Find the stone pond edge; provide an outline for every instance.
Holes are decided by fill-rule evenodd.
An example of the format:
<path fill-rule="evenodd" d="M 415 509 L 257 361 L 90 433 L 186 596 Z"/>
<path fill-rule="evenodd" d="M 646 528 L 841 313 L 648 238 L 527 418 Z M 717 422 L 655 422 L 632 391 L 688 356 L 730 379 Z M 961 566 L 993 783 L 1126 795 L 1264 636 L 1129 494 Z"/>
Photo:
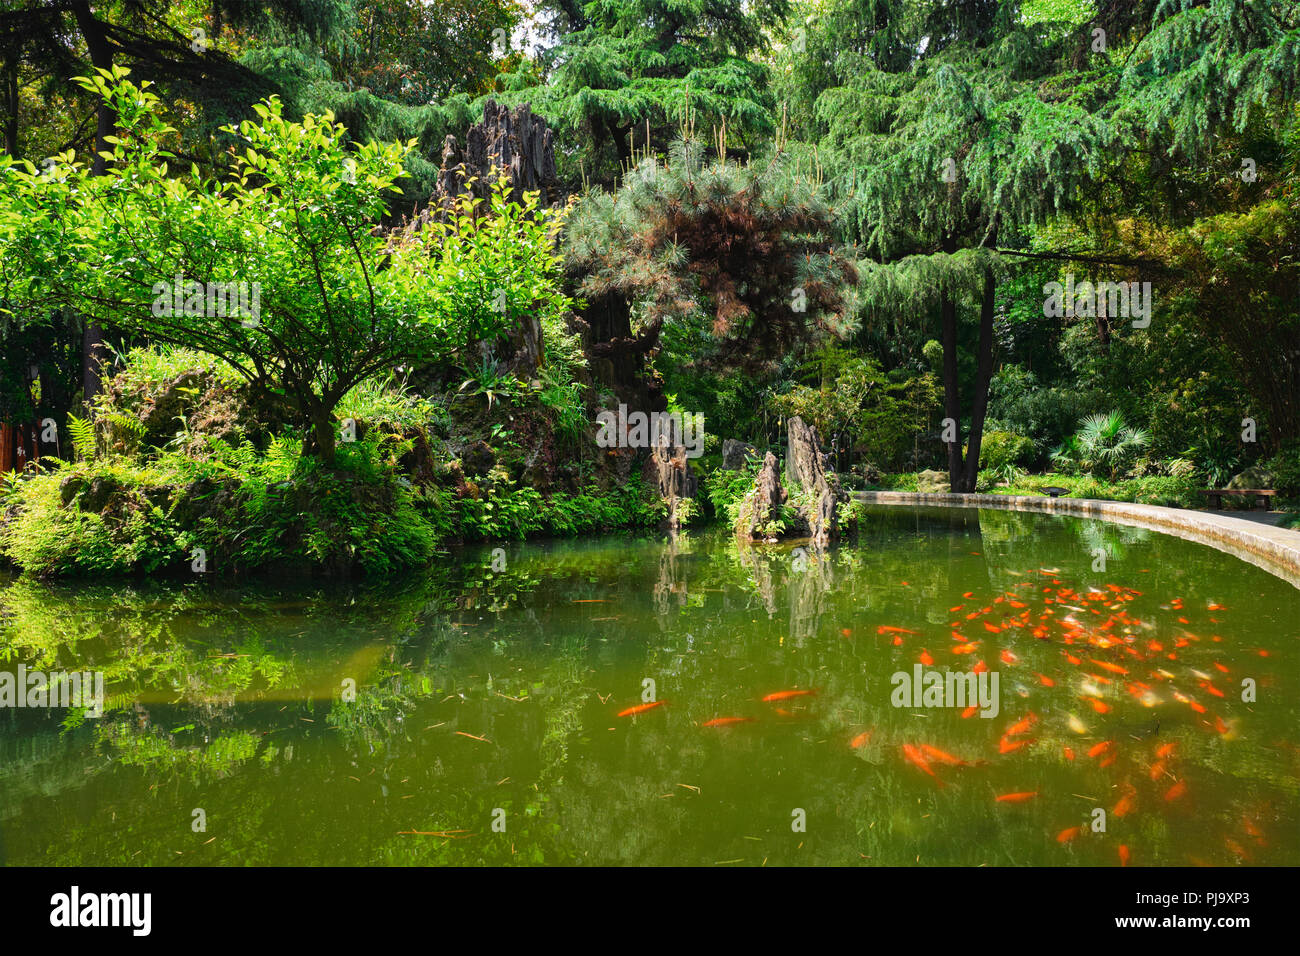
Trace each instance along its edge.
<path fill-rule="evenodd" d="M 1300 589 L 1300 531 L 1278 528 L 1222 514 L 1161 506 L 1090 499 L 1056 498 L 1012 495 L 869 491 L 854 493 L 853 497 L 865 503 L 895 506 L 929 506 L 979 508 L 1087 517 L 1155 530 L 1216 548 L 1255 565 Z"/>

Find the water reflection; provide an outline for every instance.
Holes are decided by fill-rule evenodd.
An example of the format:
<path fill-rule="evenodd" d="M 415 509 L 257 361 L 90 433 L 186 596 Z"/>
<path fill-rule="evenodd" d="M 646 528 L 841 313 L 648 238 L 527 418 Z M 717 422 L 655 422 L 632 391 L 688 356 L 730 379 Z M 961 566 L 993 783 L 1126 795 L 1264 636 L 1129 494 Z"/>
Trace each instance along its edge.
<path fill-rule="evenodd" d="M 96 721 L 48 710 L 0 709 L 0 842 L 12 863 L 666 863 L 1116 864 L 1121 841 L 1139 864 L 1293 864 L 1300 760 L 1296 744 L 1296 589 L 1236 559 L 1164 535 L 1083 520 L 1003 512 L 882 509 L 858 538 L 828 551 L 742 546 L 726 534 L 552 542 L 467 550 L 423 576 L 369 585 L 50 584 L 17 579 L 0 589 L 0 668 L 102 669 L 108 686 L 107 715 Z M 889 675 L 927 658 L 940 668 L 999 667 L 1003 677 L 1002 719 L 889 706 Z M 1095 805 L 1111 810 L 1130 791 L 1135 809 L 1111 818 L 1110 832 L 1058 843 Z M 901 745 L 929 745 L 959 760 L 927 776 L 900 756 Z M 1033 713 L 1035 745 L 1009 754 L 998 753 L 1008 723 Z M 1066 642 L 1077 619 L 1081 635 L 1127 634 L 1133 649 Z M 614 714 L 643 700 L 647 679 L 665 705 L 627 719 Z M 1245 675 L 1258 682 L 1259 701 L 1246 706 L 1233 693 Z M 818 692 L 770 704 L 762 696 L 789 687 Z M 994 801 L 1008 791 L 1038 794 L 1022 805 Z M 1094 549 L 1107 550 L 1108 572 L 1094 572 Z M 1086 754 L 1111 739 L 1116 760 Z M 204 809 L 209 828 L 192 830 L 193 809 Z M 1159 704 L 1147 708 L 1135 683 L 1147 685 Z M 804 811 L 807 831 L 791 829 L 792 811 Z M 1126 665 L 1124 678 L 1087 661 Z M 1185 795 L 1165 800 L 1175 781 L 1186 781 Z M 719 718 L 747 719 L 725 727 L 700 727 Z M 1158 748 L 1175 748 L 1157 775 Z M 1091 709 L 1088 686 L 1108 710 Z"/>

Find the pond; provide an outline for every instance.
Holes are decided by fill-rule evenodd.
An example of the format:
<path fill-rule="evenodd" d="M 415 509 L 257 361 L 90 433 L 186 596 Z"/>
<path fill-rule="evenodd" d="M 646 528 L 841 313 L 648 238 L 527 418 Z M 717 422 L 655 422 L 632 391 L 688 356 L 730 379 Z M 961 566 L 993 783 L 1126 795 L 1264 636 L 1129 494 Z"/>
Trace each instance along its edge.
<path fill-rule="evenodd" d="M 664 538 L 620 536 L 457 550 L 426 575 L 380 584 L 157 582 L 81 584 L 0 581 L 0 671 L 102 671 L 106 694 L 102 717 L 40 706 L 0 708 L 0 861 L 10 865 L 561 864 L 800 865 L 1294 865 L 1300 862 L 1300 759 L 1296 664 L 1300 590 L 1233 556 L 1156 532 L 1067 517 L 972 510 L 873 508 L 858 536 L 821 556 L 786 546 L 743 549 L 723 531 Z M 995 716 L 967 706 L 897 706 L 898 678 L 915 670 L 998 676 Z"/>

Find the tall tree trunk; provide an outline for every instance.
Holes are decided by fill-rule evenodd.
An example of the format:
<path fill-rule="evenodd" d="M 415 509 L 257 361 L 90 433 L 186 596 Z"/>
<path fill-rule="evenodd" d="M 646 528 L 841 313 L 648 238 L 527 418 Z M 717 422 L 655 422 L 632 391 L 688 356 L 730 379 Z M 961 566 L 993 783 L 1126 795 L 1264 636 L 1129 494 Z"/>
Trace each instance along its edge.
<path fill-rule="evenodd" d="M 995 298 L 995 283 L 992 267 L 986 267 L 981 307 L 979 341 L 977 359 L 977 372 L 970 430 L 961 491 L 968 493 L 975 491 L 977 479 L 983 428 L 986 416 L 989 390 L 993 368 L 993 333 Z"/>
<path fill-rule="evenodd" d="M 107 356 L 102 328 L 94 321 L 86 320 L 82 343 L 82 369 L 83 399 L 88 405 L 102 390 L 101 367 Z M 113 64 L 112 50 L 102 24 L 92 13 L 87 0 L 82 0 L 73 4 L 72 8 L 76 21 L 86 43 L 92 65 L 97 69 L 111 69 Z M 107 101 L 101 99 L 96 106 L 96 131 L 95 154 L 92 167 L 92 176 L 104 175 L 108 163 L 100 153 L 108 149 L 107 137 L 114 134 L 116 117 Z"/>
<path fill-rule="evenodd" d="M 956 303 L 951 290 L 945 287 L 941 299 L 941 322 L 942 330 L 944 403 L 945 417 L 954 423 L 955 439 L 946 443 L 950 486 L 953 491 L 959 491 L 962 478 L 962 461 L 960 428 L 961 420 L 961 409 L 958 382 L 957 329 Z M 956 240 L 953 234 L 945 234 L 942 245 L 943 251 L 950 254 L 956 251 Z"/>
<path fill-rule="evenodd" d="M 323 403 L 313 402 L 309 410 L 315 452 L 323 464 L 332 468 L 335 462 L 337 447 L 333 416 Z"/>
<path fill-rule="evenodd" d="M 18 159 L 18 111 L 19 107 L 18 90 L 18 56 L 14 53 L 4 62 L 4 91 L 5 107 L 4 130 L 4 150 L 11 157 Z"/>

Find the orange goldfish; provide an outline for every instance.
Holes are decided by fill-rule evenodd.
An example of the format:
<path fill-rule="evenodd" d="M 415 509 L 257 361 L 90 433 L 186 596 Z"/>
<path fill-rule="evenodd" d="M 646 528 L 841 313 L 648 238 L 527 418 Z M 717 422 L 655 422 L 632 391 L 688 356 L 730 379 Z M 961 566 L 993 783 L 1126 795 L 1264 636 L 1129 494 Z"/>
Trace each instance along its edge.
<path fill-rule="evenodd" d="M 1159 746 L 1156 751 L 1157 758 L 1167 758 L 1171 756 L 1176 752 L 1178 744 L 1172 741 Z"/>
<path fill-rule="evenodd" d="M 919 660 L 922 665 L 928 667 L 933 665 L 934 661 L 932 657 L 926 649 L 922 649 Z"/>
<path fill-rule="evenodd" d="M 1118 854 L 1121 866 L 1122 867 L 1126 867 L 1130 860 L 1131 855 L 1128 846 L 1121 843 L 1118 847 Z"/>
<path fill-rule="evenodd" d="M 901 748 L 904 755 L 907 760 L 919 769 L 939 782 L 941 787 L 943 784 L 933 770 L 923 754 L 916 748 L 908 744 L 903 744 Z"/>
<path fill-rule="evenodd" d="M 1151 766 L 1149 775 L 1151 780 L 1156 780 L 1165 773 L 1166 763 L 1164 760 L 1160 760 Z"/>
<path fill-rule="evenodd" d="M 1032 713 L 1014 724 L 1005 732 L 1004 736 L 1011 737 L 1021 735 L 1029 731 L 1038 718 Z"/>
<path fill-rule="evenodd" d="M 869 730 L 861 733 L 854 737 L 850 742 L 851 749 L 858 749 L 867 744 L 872 736 L 873 731 Z"/>
<path fill-rule="evenodd" d="M 882 625 L 877 628 L 877 633 L 882 635 L 887 633 L 902 634 L 915 634 L 919 632 L 904 628 L 886 625 Z"/>
<path fill-rule="evenodd" d="M 1134 806 L 1135 796 L 1135 792 L 1130 790 L 1124 794 L 1116 804 L 1112 811 L 1113 815 L 1117 817 L 1122 817 L 1131 812 Z"/>
<path fill-rule="evenodd" d="M 964 766 L 966 762 L 952 755 L 930 745 L 922 743 L 921 747 L 929 756 L 945 764 L 957 766 Z"/>
<path fill-rule="evenodd" d="M 1114 744 L 1114 740 L 1108 740 L 1099 743 L 1090 748 L 1086 754 L 1090 757 L 1095 757 L 1110 749 Z"/>
<path fill-rule="evenodd" d="M 1122 675 L 1126 675 L 1130 672 L 1121 666 L 1111 663 L 1094 659 L 1088 659 L 1093 663 L 1102 668 L 1110 672 Z"/>
<path fill-rule="evenodd" d="M 616 717 L 634 716 L 648 711 L 663 705 L 668 701 L 655 701 L 631 707 L 619 712 Z"/>
<path fill-rule="evenodd" d="M 803 696 L 813 696 L 818 692 L 814 689 L 802 689 L 800 690 L 786 690 L 772 693 L 762 698 L 762 702 L 777 702 Z"/>
<path fill-rule="evenodd" d="M 1084 831 L 1083 826 L 1075 826 L 1061 831 L 1056 837 L 1057 842 L 1063 844 L 1073 840 L 1081 835 Z"/>
<path fill-rule="evenodd" d="M 1055 681 L 1048 677 L 1040 673 L 1035 672 L 1038 679 L 1042 686 L 1050 688 L 1055 686 Z"/>
<path fill-rule="evenodd" d="M 1087 697 L 1082 699 L 1087 700 L 1097 714 L 1104 714 L 1109 712 L 1110 706 L 1097 698 Z"/>
<path fill-rule="evenodd" d="M 1005 736 L 1000 740 L 999 747 L 999 753 L 1004 754 L 1012 753 L 1019 749 L 1032 745 L 1037 738 L 1029 738 L 1019 741 L 1011 742 Z"/>
<path fill-rule="evenodd" d="M 1185 781 L 1180 780 L 1169 788 L 1164 795 L 1164 801 L 1173 801 L 1183 796 L 1187 790 Z"/>
<path fill-rule="evenodd" d="M 1065 757 L 1068 761 L 1073 761 L 1075 758 L 1075 754 L 1072 748 L 1065 746 L 1063 749 L 1063 753 Z"/>
<path fill-rule="evenodd" d="M 1039 794 L 1036 791 L 1032 792 L 1018 792 L 1003 794 L 995 797 L 995 802 L 1020 803 L 1034 798 Z"/>
<path fill-rule="evenodd" d="M 747 717 L 723 717 L 716 718 L 701 724 L 700 727 L 717 727 L 728 726 L 741 723 L 753 722 L 755 718 Z"/>

